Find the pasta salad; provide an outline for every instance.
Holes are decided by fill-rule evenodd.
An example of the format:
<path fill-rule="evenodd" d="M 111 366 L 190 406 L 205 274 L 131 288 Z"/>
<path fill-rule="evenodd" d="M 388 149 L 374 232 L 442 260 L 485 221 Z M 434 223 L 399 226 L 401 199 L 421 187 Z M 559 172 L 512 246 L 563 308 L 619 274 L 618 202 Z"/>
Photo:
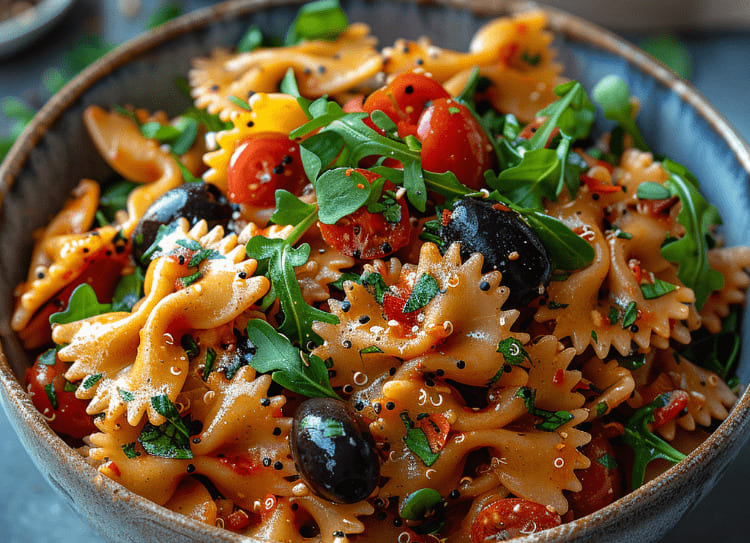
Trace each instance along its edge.
<path fill-rule="evenodd" d="M 271 541 L 484 543 L 535 533 L 593 513 L 681 460 L 730 412 L 739 386 L 731 371 L 739 350 L 737 305 L 744 303 L 750 248 L 722 246 L 719 213 L 701 195 L 696 178 L 683 166 L 650 149 L 636 122 L 638 103 L 623 80 L 609 75 L 590 90 L 564 77 L 541 11 L 488 21 L 474 36 L 466 53 L 444 49 L 427 38 L 402 40 L 379 50 L 367 24 L 350 22 L 336 2 L 322 0 L 302 7 L 282 43 L 253 25 L 234 50 L 220 49 L 194 61 L 184 85 L 194 104 L 177 118 L 127 105 L 87 107 L 83 120 L 95 146 L 120 179 L 103 183 L 83 178 L 59 213 L 38 232 L 26 282 L 18 286 L 12 327 L 36 360 L 25 376 L 29 395 L 49 424 L 103 474 L 170 510 L 249 536 Z M 610 134 L 592 133 L 597 114 L 615 123 Z"/>

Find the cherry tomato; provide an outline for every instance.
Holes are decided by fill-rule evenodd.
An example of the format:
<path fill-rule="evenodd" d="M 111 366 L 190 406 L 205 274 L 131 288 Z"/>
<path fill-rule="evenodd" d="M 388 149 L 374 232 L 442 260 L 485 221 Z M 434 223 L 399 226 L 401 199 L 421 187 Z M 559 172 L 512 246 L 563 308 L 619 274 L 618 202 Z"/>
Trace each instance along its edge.
<path fill-rule="evenodd" d="M 399 222 L 388 222 L 382 213 L 370 213 L 365 206 L 347 216 L 340 219 L 333 225 L 318 223 L 322 235 L 327 244 L 342 253 L 356 258 L 367 259 L 381 258 L 407 245 L 410 238 L 410 226 L 408 209 L 403 197 L 397 202 L 401 209 L 401 217 Z M 380 176 L 367 170 L 358 169 L 354 171 L 362 174 L 370 184 Z M 394 185 L 386 180 L 382 191 L 395 190 Z"/>
<path fill-rule="evenodd" d="M 665 406 L 658 408 L 654 411 L 654 420 L 653 425 L 656 429 L 669 421 L 680 416 L 687 406 L 689 399 L 688 393 L 682 390 L 674 390 L 669 393 L 668 401 Z"/>
<path fill-rule="evenodd" d="M 591 461 L 590 468 L 575 471 L 583 487 L 580 492 L 572 492 L 566 493 L 570 507 L 577 519 L 600 509 L 613 502 L 621 496 L 622 484 L 622 477 L 619 466 L 614 460 L 614 450 L 608 439 L 600 432 L 592 431 L 593 436 L 591 442 L 583 447 L 582 451 Z"/>
<path fill-rule="evenodd" d="M 417 129 L 417 137 L 422 144 L 421 155 L 423 168 L 428 171 L 440 173 L 452 171 L 461 183 L 473 189 L 478 189 L 484 186 L 484 171 L 492 166 L 492 146 L 484 130 L 470 111 L 464 106 L 451 99 L 435 99 L 420 117 Z"/>
<path fill-rule="evenodd" d="M 307 182 L 300 156 L 299 145 L 291 140 L 284 133 L 263 133 L 248 137 L 238 145 L 231 157 L 227 171 L 228 183 L 228 197 L 231 202 L 267 207 L 275 205 L 275 190 L 284 189 L 294 194 L 299 194 Z"/>
<path fill-rule="evenodd" d="M 37 410 L 46 417 L 51 428 L 58 433 L 79 439 L 96 431 L 92 416 L 86 413 L 88 401 L 75 398 L 75 386 L 68 385 L 69 391 L 65 391 L 66 381 L 63 375 L 68 370 L 68 364 L 60 361 L 55 352 L 54 357 L 54 364 L 50 365 L 39 362 L 49 360 L 44 354 L 38 358 L 32 367 L 27 369 L 25 377 L 25 382 L 33 403 Z"/>
<path fill-rule="evenodd" d="M 440 83 L 421 73 L 406 72 L 395 77 L 386 87 L 376 90 L 364 101 L 363 110 L 370 114 L 377 110 L 382 111 L 397 124 L 399 136 L 403 138 L 407 135 L 416 135 L 416 129 L 419 119 L 429 102 L 438 99 L 446 99 L 450 96 Z"/>
<path fill-rule="evenodd" d="M 561 519 L 559 515 L 551 512 L 541 504 L 518 498 L 506 498 L 489 503 L 478 513 L 471 526 L 471 543 L 486 543 L 486 541 L 499 541 L 538 532 L 561 525 Z"/>

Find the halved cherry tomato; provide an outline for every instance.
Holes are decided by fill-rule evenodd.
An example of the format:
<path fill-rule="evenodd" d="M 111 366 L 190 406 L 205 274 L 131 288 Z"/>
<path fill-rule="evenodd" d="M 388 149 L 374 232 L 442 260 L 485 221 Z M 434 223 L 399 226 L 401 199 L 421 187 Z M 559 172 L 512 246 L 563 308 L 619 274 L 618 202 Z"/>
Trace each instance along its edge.
<path fill-rule="evenodd" d="M 582 453 L 590 459 L 591 463 L 590 467 L 583 470 L 576 470 L 576 474 L 583 487 L 581 491 L 566 493 L 570 507 L 577 519 L 602 508 L 618 499 L 622 494 L 622 475 L 619 467 L 614 460 L 614 449 L 604 434 L 604 429 L 598 431 L 592 430 L 592 441 L 582 448 Z"/>
<path fill-rule="evenodd" d="M 370 114 L 377 110 L 382 111 L 397 124 L 399 136 L 415 135 L 420 116 L 431 101 L 442 98 L 447 99 L 450 95 L 441 84 L 422 73 L 407 72 L 397 76 L 386 86 L 377 90 L 367 97 L 363 105 L 363 110 Z"/>
<path fill-rule="evenodd" d="M 340 219 L 333 225 L 318 223 L 322 235 L 327 244 L 342 253 L 356 258 L 367 259 L 381 258 L 407 245 L 410 237 L 410 225 L 408 208 L 403 198 L 397 201 L 401 208 L 401 220 L 396 223 L 386 221 L 385 217 L 379 213 L 375 214 L 368 211 L 366 207 L 362 207 L 351 214 Z M 370 184 L 380 176 L 367 170 L 358 169 L 354 171 L 362 174 Z M 386 180 L 383 190 L 395 190 L 394 184 Z"/>
<path fill-rule="evenodd" d="M 284 133 L 262 133 L 249 137 L 240 143 L 232 154 L 227 171 L 228 185 L 228 199 L 232 202 L 267 207 L 275 205 L 275 190 L 284 189 L 294 194 L 299 194 L 307 182 L 300 156 L 299 145 L 291 140 Z"/>
<path fill-rule="evenodd" d="M 489 541 L 500 541 L 538 532 L 561 525 L 560 515 L 551 512 L 543 505 L 527 500 L 519 498 L 507 498 L 497 500 L 488 504 L 478 513 L 471 526 L 471 543 L 485 543 Z"/>
<path fill-rule="evenodd" d="M 689 396 L 687 392 L 683 390 L 673 390 L 667 394 L 669 394 L 667 405 L 656 409 L 654 412 L 654 420 L 653 425 L 656 429 L 669 421 L 681 415 L 682 411 L 686 409 L 689 400 Z"/>
<path fill-rule="evenodd" d="M 421 153 L 422 165 L 425 170 L 440 173 L 452 171 L 461 183 L 473 189 L 478 189 L 484 186 L 484 172 L 492 166 L 492 146 L 484 130 L 471 112 L 464 106 L 447 97 L 433 101 L 420 117 L 417 129 L 417 137 L 422 145 Z"/>
<path fill-rule="evenodd" d="M 37 410 L 45 416 L 51 428 L 58 433 L 79 439 L 96 431 L 92 416 L 85 413 L 89 401 L 76 398 L 73 386 L 68 385 L 69 391 L 65 391 L 66 381 L 63 375 L 67 370 L 69 365 L 59 360 L 55 352 L 53 365 L 44 364 L 40 362 L 41 357 L 37 359 L 32 367 L 26 370 L 25 381 L 33 403 Z"/>

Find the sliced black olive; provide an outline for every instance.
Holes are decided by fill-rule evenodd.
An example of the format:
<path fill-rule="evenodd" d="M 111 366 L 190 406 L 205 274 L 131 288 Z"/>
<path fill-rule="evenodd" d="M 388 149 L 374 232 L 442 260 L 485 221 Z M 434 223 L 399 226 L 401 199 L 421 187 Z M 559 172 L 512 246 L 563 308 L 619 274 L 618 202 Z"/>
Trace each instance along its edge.
<path fill-rule="evenodd" d="M 551 271 L 551 263 L 546 251 L 538 236 L 524 221 L 519 214 L 491 200 L 468 198 L 454 203 L 448 222 L 441 227 L 440 236 L 447 245 L 458 241 L 461 245 L 461 255 L 464 260 L 477 251 L 484 256 L 483 271 L 499 270 L 502 274 L 501 283 L 510 289 L 510 296 L 507 303 L 514 307 L 527 303 L 539 294 L 539 287 L 548 283 Z"/>
<path fill-rule="evenodd" d="M 338 503 L 353 503 L 367 498 L 375 488 L 379 479 L 380 466 L 372 438 L 355 412 L 344 402 L 328 398 L 313 398 L 302 402 L 295 413 L 290 440 L 292 454 L 298 471 L 307 485 L 320 496 Z"/>
<path fill-rule="evenodd" d="M 181 217 L 185 217 L 192 226 L 202 219 L 206 220 L 210 228 L 219 225 L 226 227 L 232 215 L 233 208 L 218 188 L 212 184 L 202 183 L 186 183 L 165 193 L 152 203 L 140 220 L 133 232 L 133 254 L 137 262 L 141 262 L 141 256 L 154 242 L 160 225 L 166 225 Z"/>

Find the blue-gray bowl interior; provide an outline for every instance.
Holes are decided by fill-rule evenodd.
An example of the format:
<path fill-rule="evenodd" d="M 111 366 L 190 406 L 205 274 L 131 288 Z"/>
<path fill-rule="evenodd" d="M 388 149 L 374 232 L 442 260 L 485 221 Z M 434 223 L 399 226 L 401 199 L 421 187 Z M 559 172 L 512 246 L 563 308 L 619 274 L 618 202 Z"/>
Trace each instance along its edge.
<path fill-rule="evenodd" d="M 15 373 L 21 381 L 29 359 L 9 327 L 9 315 L 12 304 L 12 286 L 24 280 L 32 245 L 31 232 L 46 223 L 59 208 L 72 187 L 82 178 L 107 179 L 112 172 L 99 156 L 87 135 L 81 120 L 83 110 L 90 104 L 109 106 L 129 104 L 154 110 L 163 109 L 172 115 L 179 114 L 190 102 L 174 85 L 175 79 L 186 75 L 193 57 L 206 55 L 215 45 L 234 46 L 251 22 L 257 24 L 268 34 L 282 36 L 297 10 L 296 6 L 279 6 L 250 15 L 235 5 L 208 26 L 195 28 L 194 24 L 174 22 L 175 35 L 167 41 L 143 42 L 126 64 L 119 66 L 90 85 L 83 84 L 83 93 L 75 92 L 65 113 L 56 117 L 31 152 L 27 161 L 4 165 L 5 173 L 15 178 L 9 191 L 4 182 L 0 187 L 7 191 L 0 215 L 0 271 L 4 280 L 0 295 L 0 328 L 4 350 Z M 726 220 L 722 230 L 728 245 L 750 244 L 750 229 L 748 173 L 715 126 L 669 86 L 614 53 L 563 35 L 557 35 L 555 43 L 568 78 L 579 80 L 588 90 L 605 75 L 615 74 L 625 79 L 642 104 L 638 120 L 647 141 L 654 151 L 686 165 L 700 179 L 702 191 Z M 472 35 L 491 16 L 479 16 L 465 10 L 426 4 L 420 5 L 385 2 L 342 1 L 351 21 L 367 21 L 382 45 L 391 44 L 398 37 L 416 38 L 423 35 L 430 36 L 437 45 L 465 51 Z M 737 374 L 743 383 L 750 383 L 750 345 L 745 341 Z M 743 337 L 748 338 L 750 319 L 744 319 Z M 610 125 L 598 121 L 597 130 L 602 133 Z M 94 66 L 90 71 L 104 70 L 101 66 Z"/>

